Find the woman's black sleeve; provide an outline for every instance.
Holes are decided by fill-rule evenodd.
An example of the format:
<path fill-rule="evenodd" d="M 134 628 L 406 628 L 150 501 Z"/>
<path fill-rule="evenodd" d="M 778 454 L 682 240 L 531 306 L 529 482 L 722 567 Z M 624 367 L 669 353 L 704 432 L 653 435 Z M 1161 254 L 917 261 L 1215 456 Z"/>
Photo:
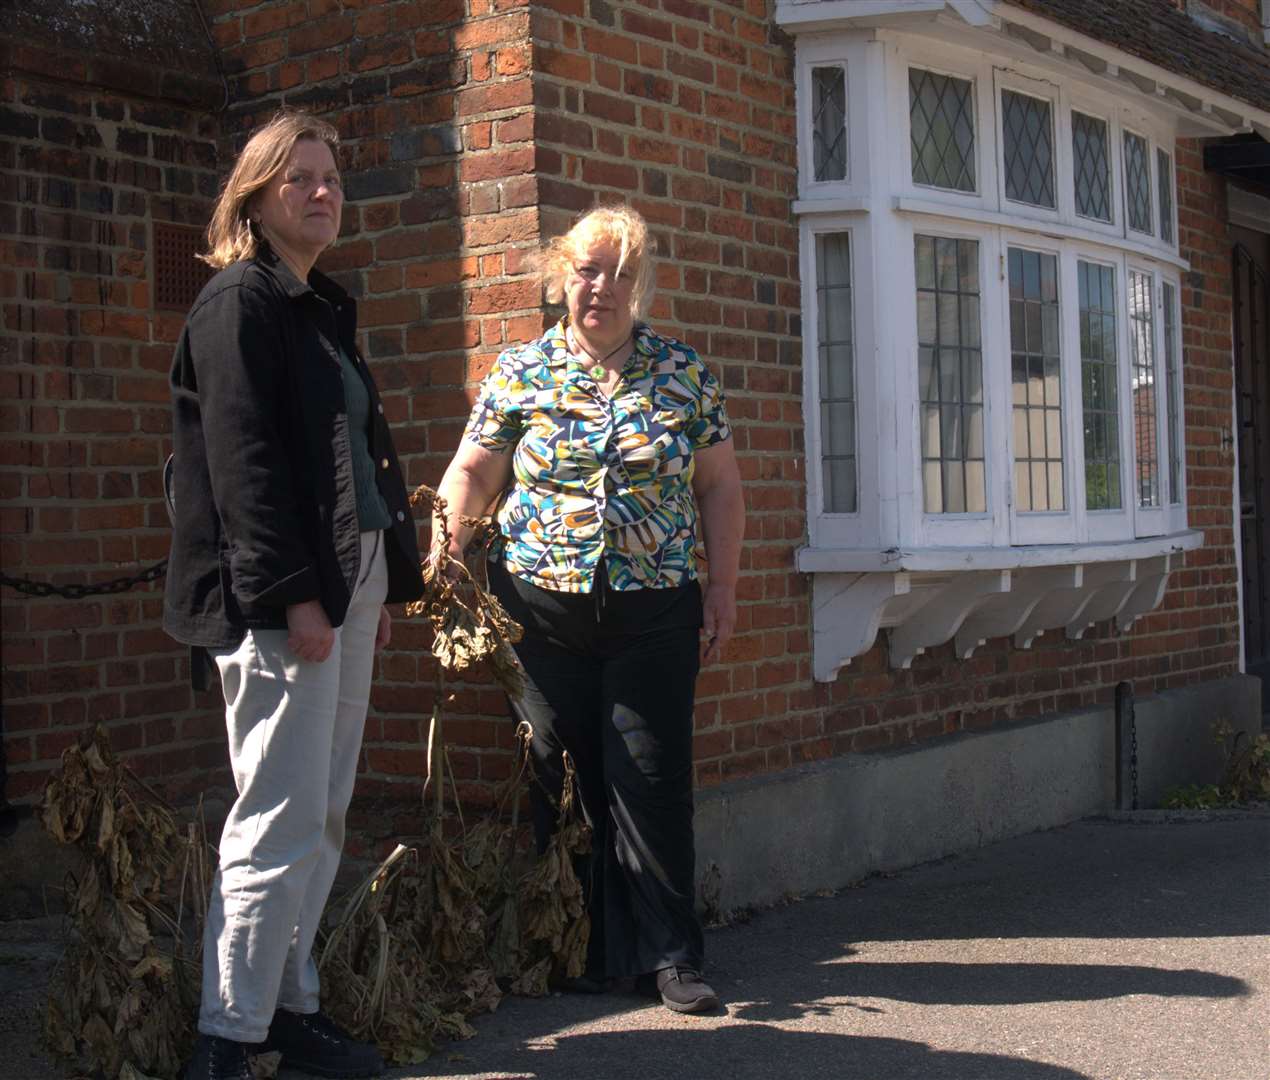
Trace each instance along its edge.
<path fill-rule="evenodd" d="M 284 446 L 282 417 L 293 388 L 281 324 L 287 313 L 266 295 L 240 283 L 211 298 L 190 317 L 189 330 L 212 493 L 230 549 L 230 568 L 234 594 L 242 603 L 285 606 L 319 598 L 319 581 L 314 550 L 307 541 L 290 447 Z"/>

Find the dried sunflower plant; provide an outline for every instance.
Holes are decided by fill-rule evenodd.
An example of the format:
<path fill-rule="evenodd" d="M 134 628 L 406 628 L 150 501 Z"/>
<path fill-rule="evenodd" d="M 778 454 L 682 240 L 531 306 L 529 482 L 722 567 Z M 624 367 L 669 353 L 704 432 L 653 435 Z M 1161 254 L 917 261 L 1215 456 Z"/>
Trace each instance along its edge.
<path fill-rule="evenodd" d="M 61 768 L 45 789 L 42 814 L 45 827 L 59 842 L 74 846 L 82 857 L 79 872 L 67 882 L 71 933 L 51 986 L 44 1024 L 45 1040 L 54 1051 L 88 1071 L 123 1080 L 175 1076 L 193 1043 L 192 1017 L 199 1001 L 201 939 L 211 866 L 200 805 L 193 820 L 182 824 L 173 810 L 114 755 L 104 728 L 98 725 L 88 738 L 64 752 Z"/>
<path fill-rule="evenodd" d="M 424 597 L 408 606 L 407 615 L 430 621 L 438 671 L 428 739 L 428 770 L 421 790 L 427 818 L 423 838 L 398 845 L 352 893 L 328 903 L 318 955 L 326 1010 L 353 1034 L 376 1041 L 390 1063 L 422 1063 L 442 1040 L 471 1037 L 470 1017 L 495 1010 L 504 993 L 542 995 L 554 980 L 582 974 L 590 928 L 575 864 L 590 849 L 590 830 L 580 814 L 573 765 L 566 757 L 564 786 L 557 799 L 558 825 L 546 852 L 535 860 L 525 858 L 519 809 L 534 778 L 529 724 L 518 725 L 513 769 L 495 793 L 489 813 L 469 825 L 464 818 L 441 730 L 446 676 L 464 676 L 484 662 L 510 696 L 520 695 L 524 681 L 512 647 L 522 630 L 462 562 L 423 566 Z M 208 846 L 200 808 L 187 823 L 115 756 L 101 726 L 83 743 L 68 750 L 44 794 L 43 817 L 50 834 L 83 854 L 82 872 L 69 883 L 70 926 L 67 952 L 50 989 L 45 1025 L 46 1043 L 84 1072 L 116 1080 L 170 1080 L 192 1047 L 201 976 L 200 950 L 215 851 Z M 411 503 L 444 522 L 444 505 L 432 488 L 419 487 Z M 479 546 L 488 546 L 496 535 L 488 519 L 464 519 Z M 259 1077 L 277 1071 L 276 1054 L 255 1059 Z"/>
<path fill-rule="evenodd" d="M 504 992 L 541 996 L 553 980 L 582 974 L 590 930 L 574 861 L 590 850 L 590 830 L 579 813 L 573 765 L 566 760 L 566 776 L 558 803 L 558 826 L 545 853 L 526 867 L 521 855 L 519 810 L 529 785 L 536 783 L 529 754 L 533 731 L 524 721 L 517 728 L 514 766 L 494 797 L 490 813 L 469 826 L 465 821 L 441 733 L 446 676 L 465 675 L 484 662 L 511 698 L 523 691 L 523 677 L 512 647 L 522 631 L 489 590 L 487 577 L 477 578 L 464 563 L 443 554 L 423 566 L 424 596 L 406 607 L 407 616 L 426 618 L 431 625 L 438 675 L 428 736 L 428 770 L 423 791 L 428 824 L 418 846 L 398 845 L 341 907 L 328 907 L 328 926 L 319 959 L 319 970 L 338 972 L 337 978 L 323 977 L 328 1011 L 357 1036 L 375 1040 L 389 1060 L 399 1065 L 424 1061 L 441 1039 L 471 1037 L 470 1016 L 495 1010 Z M 432 488 L 420 486 L 410 501 L 435 521 L 434 551 L 449 550 L 444 503 Z M 488 547 L 496 535 L 489 519 L 462 519 L 478 548 Z M 453 794 L 453 816 L 445 815 L 446 774 Z"/>

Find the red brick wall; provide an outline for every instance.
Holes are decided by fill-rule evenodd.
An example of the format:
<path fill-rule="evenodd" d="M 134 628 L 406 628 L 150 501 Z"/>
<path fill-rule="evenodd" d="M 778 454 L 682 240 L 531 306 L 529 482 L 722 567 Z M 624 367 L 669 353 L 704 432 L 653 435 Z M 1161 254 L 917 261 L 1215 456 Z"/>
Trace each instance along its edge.
<path fill-rule="evenodd" d="M 653 3 L 557 1 L 536 6 L 534 26 L 537 83 L 535 123 L 545 230 L 561 231 L 576 212 L 597 202 L 627 201 L 646 216 L 655 229 L 662 258 L 651 322 L 697 347 L 725 384 L 746 493 L 748 516 L 737 631 L 725 663 L 703 673 L 699 685 L 695 747 L 698 783 L 707 784 L 746 773 L 776 770 L 816 753 L 819 722 L 811 685 L 807 583 L 793 570 L 795 549 L 805 540 L 797 231 L 789 206 L 796 187 L 791 42 L 773 29 L 767 1 L 667 0 Z"/>
<path fill-rule="evenodd" d="M 1024 651 L 996 639 L 965 662 L 955 659 L 951 642 L 920 656 L 908 672 L 889 668 L 884 642 L 850 664 L 832 686 L 811 682 L 807 579 L 792 571 L 795 550 L 805 539 L 796 226 L 789 207 L 795 185 L 791 47 L 771 23 L 771 0 L 735 4 L 717 0 L 554 0 L 535 15 L 535 70 L 540 73 L 535 123 L 545 228 L 557 228 L 567 215 L 596 201 L 627 200 L 656 223 L 665 256 L 653 322 L 697 346 L 722 375 L 736 428 L 749 512 L 738 633 L 725 664 L 703 674 L 699 687 L 696 750 L 698 783 L 706 784 L 854 751 L 908 744 L 920 739 L 1110 701 L 1117 681 L 1130 679 L 1140 694 L 1227 674 L 1236 668 L 1237 631 L 1230 521 L 1230 461 L 1207 460 L 1222 407 L 1229 423 L 1229 389 L 1212 391 L 1212 410 L 1196 428 L 1191 399 L 1196 382 L 1216 384 L 1229 369 L 1229 338 L 1223 369 L 1219 342 L 1199 360 L 1186 355 L 1192 521 L 1210 529 L 1208 547 L 1190 557 L 1161 608 L 1124 637 L 1103 623 L 1076 643 L 1050 633 Z M 1183 214 L 1207 214 L 1205 245 L 1221 247 L 1225 233 L 1220 204 L 1182 191 Z M 1193 230 L 1183 235 L 1183 249 L 1201 239 Z M 1220 309 L 1199 316 L 1220 323 Z"/>
<path fill-rule="evenodd" d="M 114 65 L 27 48 L 14 51 L 17 69 L 0 89 L 0 313 L 0 454 L 1 460 L 0 556 L 6 573 L 65 583 L 113 579 L 166 556 L 169 527 L 159 500 L 161 466 L 170 444 L 167 370 L 181 318 L 152 308 L 151 231 L 154 222 L 205 222 L 216 182 L 213 128 L 205 102 L 165 103 L 108 88 L 158 86 L 157 72 Z M 156 585 L 113 596 L 79 600 L 3 598 L 4 730 L 9 799 L 26 800 L 37 794 L 50 762 L 94 720 L 109 723 L 117 746 L 136 753 L 137 767 L 146 775 L 190 773 L 224 756 L 209 739 L 217 733 L 191 699 L 184 655 L 159 629 L 161 594 Z M 202 87 L 216 101 L 220 87 Z"/>
<path fill-rule="evenodd" d="M 652 221 L 663 253 L 653 323 L 697 346 L 722 378 L 729 397 L 749 510 L 738 631 L 726 661 L 701 676 L 696 740 L 697 780 L 703 785 L 819 759 L 1106 702 L 1122 678 L 1144 693 L 1230 674 L 1238 666 L 1230 459 L 1220 440 L 1231 419 L 1229 278 L 1221 185 L 1201 172 L 1197 146 L 1178 146 L 1180 242 L 1193 267 L 1182 288 L 1190 520 L 1209 541 L 1176 572 L 1163 606 L 1123 637 L 1101 624 L 1076 643 L 1050 633 L 1025 652 L 995 639 L 963 663 L 948 644 L 918 657 L 909 671 L 890 670 L 883 643 L 854 661 L 832 686 L 811 681 L 808 581 L 792 569 L 806 535 L 797 241 L 791 43 L 771 26 L 772 0 L 390 0 L 380 3 L 207 0 L 234 101 L 221 123 L 220 161 L 228 161 L 247 130 L 281 104 L 307 107 L 335 121 L 345 139 L 348 203 L 343 240 L 323 261 L 361 301 L 363 346 L 381 385 L 410 482 L 436 482 L 455 445 L 476 383 L 505 343 L 529 339 L 544 325 L 536 280 L 525 271 L 525 253 L 595 202 L 628 200 Z M 8 399 L 26 403 L 4 412 L 4 565 L 39 575 L 109 574 L 164 553 L 167 532 L 156 496 L 167 421 L 164 375 L 178 320 L 151 312 L 140 266 L 150 216 L 204 213 L 206 203 L 165 192 L 166 128 L 144 127 L 133 103 L 79 89 L 65 108 L 27 99 L 35 81 L 23 75 L 6 82 L 3 122 L 15 129 L 14 149 L 0 148 L 8 204 L 67 179 L 81 207 L 99 170 L 117 168 L 113 212 L 57 210 L 64 218 L 96 222 L 92 240 L 55 240 L 57 223 L 41 217 L 40 236 L 21 233 L 19 207 L 7 205 L 0 235 L 18 269 L 3 282 Z M 99 714 L 178 791 L 223 758 L 214 696 L 194 702 L 183 688 L 183 660 L 157 630 L 157 591 L 92 603 L 5 600 L 6 733 L 12 797 L 30 797 L 59 747 Z M 415 801 L 435 672 L 424 627 L 400 622 L 373 691 L 360 798 Z M 511 733 L 501 695 L 482 682 L 451 685 L 445 736 L 470 798 L 504 773 Z M 63 304 L 47 252 L 98 248 L 109 237 L 113 274 L 73 273 L 79 298 Z M 201 117 L 175 110 L 171 123 L 197 151 L 195 190 L 210 191 L 212 131 Z M 81 146 L 58 144 L 39 124 L 62 116 L 84 127 Z M 358 817 L 362 831 L 387 834 L 406 824 L 379 811 Z M 146 140 L 119 146 L 119 131 L 137 129 Z M 144 201 L 134 214 L 120 200 L 131 191 Z M 124 112 L 107 124 L 97 102 Z"/>
<path fill-rule="evenodd" d="M 347 200 L 342 241 L 318 263 L 358 298 L 362 344 L 382 393 L 409 484 L 436 484 L 458 441 L 476 385 L 505 343 L 533 338 L 543 327 L 538 281 L 525 273 L 524 254 L 539 242 L 527 4 L 492 0 L 399 0 L 362 4 L 321 0 L 293 3 L 210 0 L 208 6 L 235 102 L 227 118 L 227 159 L 250 127 L 281 105 L 307 108 L 335 122 L 343 141 Z M 426 625 L 397 619 L 392 645 L 378 663 L 358 797 L 362 803 L 393 792 L 413 803 L 422 770 L 436 674 Z M 502 695 L 484 683 L 450 684 L 445 736 L 455 771 L 472 799 L 506 773 L 513 734 Z M 392 829 L 367 813 L 365 827 Z"/>

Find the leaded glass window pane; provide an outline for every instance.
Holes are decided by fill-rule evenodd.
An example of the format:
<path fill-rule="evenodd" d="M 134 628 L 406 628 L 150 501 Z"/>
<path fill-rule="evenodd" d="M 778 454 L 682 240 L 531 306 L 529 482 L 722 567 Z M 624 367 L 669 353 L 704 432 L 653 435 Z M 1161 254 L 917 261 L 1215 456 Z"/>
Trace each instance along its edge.
<path fill-rule="evenodd" d="M 1174 240 L 1173 217 L 1173 181 L 1170 155 L 1163 150 L 1157 148 L 1157 182 L 1161 239 L 1171 244 Z"/>
<path fill-rule="evenodd" d="M 1002 96 L 1005 184 L 1008 199 L 1051 208 L 1055 207 L 1054 188 L 1054 148 L 1051 105 L 1048 101 L 1003 89 Z"/>
<path fill-rule="evenodd" d="M 1163 342 L 1166 373 L 1169 499 L 1170 504 L 1181 504 L 1181 457 L 1182 435 L 1178 403 L 1180 383 L 1180 359 L 1175 314 L 1176 288 L 1170 283 L 1163 283 Z"/>
<path fill-rule="evenodd" d="M 1057 511 L 1065 509 L 1063 463 L 1061 369 L 1059 334 L 1058 260 L 1056 255 L 1011 248 L 1008 253 L 1012 372 L 1012 401 L 1014 436 L 1014 498 L 1017 511 Z"/>
<path fill-rule="evenodd" d="M 855 513 L 857 508 L 856 405 L 854 378 L 854 350 L 849 233 L 818 234 L 816 243 L 820 422 L 823 506 L 826 513 Z"/>
<path fill-rule="evenodd" d="M 1112 212 L 1108 127 L 1104 120 L 1073 111 L 1072 117 L 1075 204 L 1078 215 L 1110 223 Z"/>
<path fill-rule="evenodd" d="M 979 245 L 977 241 L 919 235 L 915 236 L 916 296 L 918 329 L 920 420 L 924 507 L 927 513 L 981 513 L 986 511 L 984 404 L 980 320 Z"/>
<path fill-rule="evenodd" d="M 1130 228 L 1143 233 L 1153 233 L 1151 214 L 1150 167 L 1147 141 L 1141 136 L 1126 132 L 1124 136 L 1125 178 L 1126 197 L 1128 221 Z"/>
<path fill-rule="evenodd" d="M 845 179 L 847 161 L 845 83 L 845 72 L 841 66 L 812 68 L 812 104 L 814 177 L 816 181 L 837 181 Z"/>
<path fill-rule="evenodd" d="M 1155 351 L 1151 274 L 1131 270 L 1129 277 L 1129 318 L 1134 428 L 1138 506 L 1146 508 L 1160 506 L 1159 459 L 1157 425 Z"/>
<path fill-rule="evenodd" d="M 968 192 L 975 190 L 973 85 L 971 81 L 911 68 L 909 72 L 912 173 L 914 183 Z"/>
<path fill-rule="evenodd" d="M 1086 506 L 1089 510 L 1119 509 L 1122 505 L 1120 455 L 1115 272 L 1113 267 L 1078 261 L 1077 268 L 1079 311 Z"/>

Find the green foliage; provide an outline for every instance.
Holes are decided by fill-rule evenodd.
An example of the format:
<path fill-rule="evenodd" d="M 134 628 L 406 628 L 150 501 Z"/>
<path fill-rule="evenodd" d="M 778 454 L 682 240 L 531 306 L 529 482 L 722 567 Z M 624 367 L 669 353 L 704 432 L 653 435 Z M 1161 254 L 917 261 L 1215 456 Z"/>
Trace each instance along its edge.
<path fill-rule="evenodd" d="M 1270 735 L 1263 732 L 1252 738 L 1244 731 L 1236 731 L 1227 719 L 1223 717 L 1213 722 L 1212 729 L 1214 737 L 1223 748 L 1227 759 L 1222 781 L 1218 784 L 1176 786 L 1166 791 L 1161 804 L 1164 809 L 1214 809 L 1270 799 Z"/>
<path fill-rule="evenodd" d="M 1165 791 L 1161 804 L 1163 809 L 1214 809 L 1233 805 L 1232 801 L 1220 785 L 1192 785 L 1173 786 Z"/>

